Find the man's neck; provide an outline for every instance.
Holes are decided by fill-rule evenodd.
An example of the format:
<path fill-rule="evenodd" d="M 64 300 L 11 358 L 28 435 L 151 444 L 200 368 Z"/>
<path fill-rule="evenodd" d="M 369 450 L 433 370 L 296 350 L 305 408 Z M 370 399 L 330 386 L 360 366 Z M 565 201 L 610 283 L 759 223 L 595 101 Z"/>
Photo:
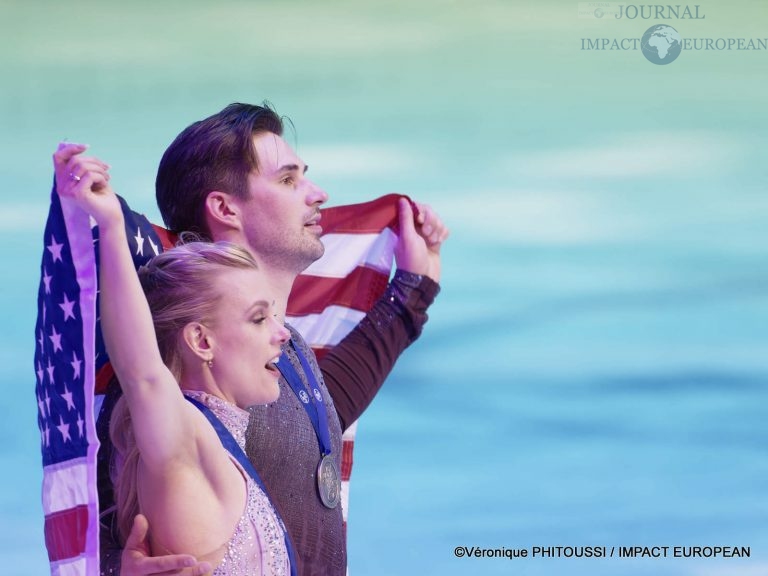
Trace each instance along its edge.
<path fill-rule="evenodd" d="M 285 266 L 286 262 L 275 262 L 273 258 L 265 257 L 251 249 L 249 245 L 242 235 L 232 230 L 223 230 L 219 232 L 213 232 L 213 241 L 228 241 L 246 248 L 251 254 L 256 262 L 259 270 L 263 273 L 267 281 L 271 293 L 270 297 L 275 300 L 276 312 L 281 321 L 285 320 L 288 299 L 294 282 L 300 272 Z"/>

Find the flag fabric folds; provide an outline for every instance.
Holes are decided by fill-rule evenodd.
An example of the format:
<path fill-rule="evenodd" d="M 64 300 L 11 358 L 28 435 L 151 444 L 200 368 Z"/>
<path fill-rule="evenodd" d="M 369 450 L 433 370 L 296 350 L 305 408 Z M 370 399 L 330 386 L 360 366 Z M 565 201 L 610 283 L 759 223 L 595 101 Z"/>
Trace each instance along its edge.
<path fill-rule="evenodd" d="M 44 531 L 52 576 L 95 576 L 99 574 L 98 539 L 98 498 L 96 484 L 96 457 L 99 444 L 94 426 L 104 392 L 112 374 L 98 325 L 98 227 L 92 227 L 89 218 L 68 199 L 60 199 L 54 188 L 45 232 L 38 300 L 34 363 L 43 470 L 42 502 L 45 516 Z M 299 330 L 320 357 L 340 341 L 356 324 L 384 291 L 391 271 L 397 222 L 397 195 L 389 195 L 367 203 L 321 210 L 326 254 L 297 279 L 289 301 L 287 320 Z M 174 245 L 175 237 L 133 211 L 121 198 L 130 248 L 137 268 L 164 249 Z M 355 424 L 345 433 L 342 458 L 343 510 L 346 521 Z"/>

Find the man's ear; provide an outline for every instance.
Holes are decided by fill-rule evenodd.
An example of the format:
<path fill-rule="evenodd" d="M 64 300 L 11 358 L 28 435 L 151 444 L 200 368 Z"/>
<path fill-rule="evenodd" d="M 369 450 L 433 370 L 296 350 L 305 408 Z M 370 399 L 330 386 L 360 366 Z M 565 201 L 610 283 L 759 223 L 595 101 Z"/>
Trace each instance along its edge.
<path fill-rule="evenodd" d="M 206 362 L 213 359 L 215 342 L 213 332 L 206 326 L 198 322 L 190 322 L 182 329 L 182 338 L 187 348 L 191 353 L 202 361 Z"/>
<path fill-rule="evenodd" d="M 215 231 L 227 231 L 241 228 L 240 217 L 240 207 L 236 201 L 235 197 L 225 192 L 217 191 L 212 191 L 207 196 L 205 200 L 205 219 L 212 236 L 215 236 Z"/>

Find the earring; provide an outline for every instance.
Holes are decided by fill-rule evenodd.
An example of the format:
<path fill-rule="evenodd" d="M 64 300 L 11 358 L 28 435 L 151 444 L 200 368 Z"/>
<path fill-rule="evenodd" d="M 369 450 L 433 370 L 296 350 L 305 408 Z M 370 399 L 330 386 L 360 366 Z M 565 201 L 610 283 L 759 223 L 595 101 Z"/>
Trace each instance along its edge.
<path fill-rule="evenodd" d="M 212 368 L 213 364 L 213 359 L 208 359 L 206 363 L 209 369 Z"/>

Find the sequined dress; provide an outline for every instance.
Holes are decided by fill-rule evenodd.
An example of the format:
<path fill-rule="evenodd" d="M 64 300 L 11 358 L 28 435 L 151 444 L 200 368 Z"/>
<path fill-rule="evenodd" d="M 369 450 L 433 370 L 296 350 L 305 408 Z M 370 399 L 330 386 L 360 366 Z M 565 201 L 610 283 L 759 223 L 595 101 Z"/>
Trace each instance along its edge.
<path fill-rule="evenodd" d="M 213 572 L 213 576 L 288 576 L 291 572 L 281 524 L 268 497 L 248 474 L 242 468 L 233 457 L 232 462 L 236 465 L 246 479 L 247 493 L 245 509 L 236 526 L 234 533 L 227 543 L 225 556 Z M 228 402 L 203 392 L 184 390 L 186 395 L 204 404 L 211 410 L 233 436 L 240 447 L 244 449 L 245 433 L 249 420 L 249 413 Z"/>

